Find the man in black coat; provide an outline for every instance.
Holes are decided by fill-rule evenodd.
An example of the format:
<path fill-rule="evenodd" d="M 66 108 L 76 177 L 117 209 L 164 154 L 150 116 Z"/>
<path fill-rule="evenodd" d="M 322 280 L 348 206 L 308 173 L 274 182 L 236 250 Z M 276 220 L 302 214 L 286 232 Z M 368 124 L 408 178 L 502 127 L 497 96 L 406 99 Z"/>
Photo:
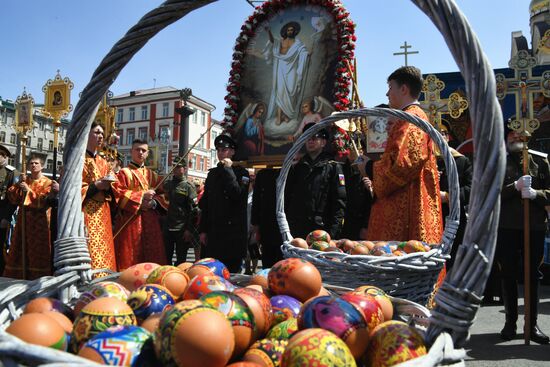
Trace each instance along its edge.
<path fill-rule="evenodd" d="M 240 273 L 242 260 L 246 256 L 247 236 L 247 203 L 249 180 L 249 173 L 245 168 L 233 166 L 232 158 L 235 154 L 236 144 L 230 136 L 222 134 L 215 139 L 214 143 L 219 161 L 218 166 L 210 170 L 205 182 L 204 193 L 200 201 L 201 216 L 199 228 L 200 240 L 204 250 L 202 256 L 216 258 L 225 264 L 231 273 Z"/>
<path fill-rule="evenodd" d="M 318 229 L 326 230 L 332 238 L 338 238 L 341 232 L 346 204 L 346 196 L 345 177 L 342 170 L 341 164 L 333 160 L 330 154 L 323 152 L 329 138 L 328 132 L 323 129 L 310 138 L 305 145 L 306 153 L 289 173 L 286 186 L 285 199 L 286 212 L 291 234 L 295 237 L 305 238 L 312 231 Z M 304 132 L 315 124 L 311 123 L 304 126 Z"/>
<path fill-rule="evenodd" d="M 8 164 L 8 160 L 11 156 L 10 151 L 4 146 L 0 144 L 0 245 L 1 249 L 0 258 L 0 274 L 3 273 L 5 263 L 4 260 L 4 253 L 6 249 L 6 242 L 12 216 L 17 206 L 11 203 L 8 199 L 6 194 L 9 187 L 16 183 L 19 178 L 19 174 L 16 169 Z"/>
<path fill-rule="evenodd" d="M 507 147 L 508 151 L 505 176 L 501 196 L 501 208 L 495 257 L 502 284 L 502 292 L 505 309 L 506 319 L 505 325 L 500 334 L 502 339 L 510 340 L 516 337 L 516 324 L 518 317 L 518 280 L 522 278 L 520 260 L 523 256 L 524 240 L 523 199 L 529 199 L 530 253 L 530 326 L 531 330 L 530 337 L 533 342 L 540 344 L 548 344 L 550 340 L 539 328 L 537 324 L 539 293 L 540 268 L 543 259 L 547 214 L 544 206 L 550 205 L 550 166 L 545 154 L 533 151 L 529 151 L 528 175 L 523 175 L 522 143 L 520 135 L 514 131 L 510 131 L 507 135 Z"/>

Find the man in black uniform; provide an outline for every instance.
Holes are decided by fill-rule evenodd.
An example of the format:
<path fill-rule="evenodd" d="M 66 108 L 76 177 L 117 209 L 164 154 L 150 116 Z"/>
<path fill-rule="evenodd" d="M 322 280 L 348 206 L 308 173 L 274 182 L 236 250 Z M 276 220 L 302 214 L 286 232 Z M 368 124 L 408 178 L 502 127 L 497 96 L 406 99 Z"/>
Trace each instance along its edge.
<path fill-rule="evenodd" d="M 523 210 L 522 203 L 523 199 L 529 199 L 530 237 L 530 315 L 531 341 L 540 344 L 549 344 L 549 338 L 537 326 L 539 295 L 539 281 L 541 274 L 539 269 L 543 259 L 544 243 L 547 215 L 544 207 L 550 204 L 550 169 L 548 161 L 544 154 L 530 151 L 529 156 L 529 175 L 523 175 L 522 151 L 523 144 L 520 136 L 517 132 L 511 131 L 507 135 L 507 144 L 508 152 L 505 177 L 501 194 L 501 210 L 497 241 L 496 256 L 497 266 L 501 276 L 503 297 L 506 317 L 505 325 L 501 332 L 502 339 L 511 341 L 516 335 L 516 324 L 518 316 L 518 279 L 522 279 L 520 260 L 523 254 L 524 237 Z"/>
<path fill-rule="evenodd" d="M 9 187 L 16 183 L 19 177 L 19 174 L 16 169 L 8 164 L 8 160 L 11 156 L 10 151 L 4 146 L 0 144 L 0 244 L 1 248 L 0 261 L 0 274 L 3 273 L 5 263 L 4 260 L 4 254 L 6 247 L 7 234 L 9 229 L 12 216 L 17 206 L 9 202 L 6 194 Z"/>
<path fill-rule="evenodd" d="M 259 235 L 259 241 L 262 247 L 261 255 L 263 268 L 270 268 L 277 262 L 283 259 L 281 248 L 283 242 L 276 217 L 276 181 L 280 171 L 279 169 L 266 168 L 259 171 L 256 175 L 252 204 L 251 217 L 251 224 L 256 227 L 255 230 Z"/>
<path fill-rule="evenodd" d="M 201 217 L 199 227 L 200 241 L 203 246 L 204 257 L 213 257 L 224 263 L 231 273 L 240 273 L 242 260 L 246 256 L 247 236 L 247 204 L 249 180 L 249 174 L 245 168 L 233 166 L 232 158 L 235 154 L 236 144 L 230 136 L 222 134 L 215 139 L 214 143 L 219 161 L 218 166 L 210 170 L 205 182 L 204 193 L 200 201 Z"/>
<path fill-rule="evenodd" d="M 175 167 L 172 175 L 172 179 L 165 182 L 164 187 L 165 194 L 169 202 L 166 219 L 165 238 L 165 246 L 168 263 L 172 264 L 173 253 L 175 246 L 177 263 L 178 265 L 186 261 L 188 249 L 192 244 L 192 229 L 197 211 L 197 196 L 195 190 L 194 185 L 188 182 L 185 175 L 187 170 L 187 161 L 177 156 L 174 160 Z M 198 259 L 195 253 L 196 261 Z"/>
<path fill-rule="evenodd" d="M 306 153 L 289 173 L 285 195 L 285 207 L 291 234 L 295 237 L 305 238 L 309 232 L 318 229 L 326 230 L 332 238 L 338 238 L 342 227 L 346 205 L 346 195 L 345 180 L 341 165 L 332 159 L 331 155 L 323 151 L 329 138 L 328 132 L 323 129 L 310 138 L 305 145 Z M 304 132 L 315 124 L 311 123 L 304 126 Z"/>

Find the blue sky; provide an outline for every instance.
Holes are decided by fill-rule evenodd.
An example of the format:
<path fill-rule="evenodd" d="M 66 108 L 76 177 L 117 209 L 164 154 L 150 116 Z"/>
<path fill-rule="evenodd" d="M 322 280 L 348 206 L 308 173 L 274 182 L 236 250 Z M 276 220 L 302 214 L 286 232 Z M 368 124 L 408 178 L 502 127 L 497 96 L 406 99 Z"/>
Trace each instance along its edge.
<path fill-rule="evenodd" d="M 113 45 L 146 13 L 163 2 L 159 0 L 2 0 L 0 4 L 0 35 L 1 39 L 0 64 L 0 97 L 14 100 L 25 88 L 34 96 L 36 103 L 42 103 L 44 98 L 42 87 L 60 69 L 63 77 L 69 76 L 75 85 L 72 95 L 72 104 L 76 105 L 79 93 L 89 81 L 94 70 Z M 158 86 L 191 87 L 195 95 L 215 105 L 214 118 L 221 119 L 224 107 L 225 86 L 227 82 L 233 46 L 243 22 L 254 10 L 245 0 L 219 0 L 192 13 L 165 29 L 147 43 L 125 68 L 110 88 L 116 94 Z M 405 41 L 421 54 L 409 56 L 409 63 L 420 67 L 423 72 L 442 72 L 458 70 L 441 36 L 429 19 L 408 0 L 343 0 L 353 19 L 356 24 L 359 90 L 365 105 L 372 106 L 386 102 L 386 76 L 404 63 L 403 57 L 392 56 Z M 506 67 L 510 56 L 511 31 L 522 31 L 530 41 L 528 0 L 456 0 L 475 30 L 493 68 Z"/>

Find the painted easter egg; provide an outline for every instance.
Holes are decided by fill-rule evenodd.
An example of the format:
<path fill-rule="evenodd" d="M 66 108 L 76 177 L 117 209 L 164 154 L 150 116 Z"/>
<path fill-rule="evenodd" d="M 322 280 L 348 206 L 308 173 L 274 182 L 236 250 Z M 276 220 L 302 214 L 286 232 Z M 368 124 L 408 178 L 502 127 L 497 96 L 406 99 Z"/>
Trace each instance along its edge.
<path fill-rule="evenodd" d="M 231 279 L 230 278 L 230 273 L 226 266 L 220 261 L 216 259 L 212 258 L 206 258 L 199 260 L 192 265 L 187 271 L 190 278 L 200 273 L 194 274 L 194 267 L 204 267 L 210 270 L 213 274 L 221 277 L 227 280 Z"/>
<path fill-rule="evenodd" d="M 183 300 L 198 299 L 204 295 L 209 293 L 213 291 L 227 291 L 232 292 L 235 288 L 232 284 L 223 278 L 215 275 L 209 275 L 206 274 L 202 275 L 198 275 L 192 278 L 188 284 L 183 294 L 182 298 Z"/>
<path fill-rule="evenodd" d="M 381 306 L 385 321 L 392 320 L 393 316 L 393 305 L 389 296 L 381 289 L 377 287 L 369 285 L 364 285 L 366 286 L 361 286 L 355 289 L 352 293 L 366 294 L 373 296 L 380 305 Z"/>
<path fill-rule="evenodd" d="M 142 348 L 144 344 L 152 335 L 146 330 L 140 327 L 131 325 L 119 326 L 112 327 L 96 335 L 86 342 L 80 350 L 78 355 L 84 358 L 103 364 L 115 366 L 133 366 L 138 359 Z"/>
<path fill-rule="evenodd" d="M 278 262 L 269 270 L 268 279 L 269 289 L 276 295 L 283 294 L 291 296 L 302 302 L 304 302 L 313 297 L 317 296 L 320 290 L 322 283 L 321 275 L 316 267 L 310 263 L 302 259 L 296 258 L 288 258 Z"/>
<path fill-rule="evenodd" d="M 146 284 L 157 284 L 162 286 L 166 288 L 173 296 L 176 299 L 180 298 L 184 291 L 189 281 L 188 275 L 177 267 L 168 265 L 156 267 L 147 277 Z"/>
<path fill-rule="evenodd" d="M 391 320 L 383 323 L 376 327 L 372 332 L 369 345 L 366 354 L 366 358 L 370 366 L 378 366 L 382 367 L 391 366 L 413 359 L 426 354 L 427 350 L 422 337 L 418 331 L 405 323 L 400 321 Z"/>
<path fill-rule="evenodd" d="M 242 359 L 244 361 L 254 362 L 263 367 L 276 367 L 280 366 L 283 354 L 288 342 L 287 340 L 263 339 L 256 342 L 247 350 Z"/>
<path fill-rule="evenodd" d="M 116 282 L 110 281 L 103 281 L 93 285 L 86 291 L 81 294 L 75 304 L 74 309 L 74 313 L 75 317 L 78 316 L 83 307 L 84 307 L 92 301 L 104 297 L 109 297 L 116 298 L 124 302 L 126 302 L 128 298 L 129 292 L 124 286 Z"/>
<path fill-rule="evenodd" d="M 130 291 L 130 292 L 136 289 L 140 286 L 145 284 L 147 278 L 152 271 L 161 265 L 149 262 L 142 263 L 136 264 L 122 271 L 117 281 Z"/>
<path fill-rule="evenodd" d="M 296 318 L 292 317 L 284 321 L 273 326 L 268 332 L 266 336 L 267 339 L 288 340 L 292 335 L 298 331 L 298 326 Z"/>
<path fill-rule="evenodd" d="M 52 348 L 63 351 L 67 350 L 67 346 L 68 340 L 67 335 L 61 325 L 56 321 L 54 319 L 43 313 L 27 313 L 12 322 L 5 331 L 10 334 L 15 336 L 28 343 Z"/>
<path fill-rule="evenodd" d="M 281 363 L 281 367 L 307 366 L 332 367 L 356 367 L 356 362 L 347 345 L 333 333 L 327 330 L 316 328 L 311 329 L 306 329 L 298 332 L 291 337 L 283 355 Z"/>
<path fill-rule="evenodd" d="M 156 284 L 147 284 L 140 287 L 131 293 L 126 303 L 132 308 L 139 324 L 153 314 L 161 313 L 165 310 L 170 308 L 176 303 L 171 293 L 165 288 Z"/>
<path fill-rule="evenodd" d="M 380 305 L 373 296 L 366 294 L 362 294 L 349 292 L 345 294 L 341 295 L 341 298 L 349 302 L 361 311 L 362 314 L 370 332 L 377 326 L 384 321 L 385 321 L 382 309 Z"/>
<path fill-rule="evenodd" d="M 302 305 L 302 303 L 293 297 L 285 295 L 272 296 L 270 300 L 273 316 L 273 324 L 277 324 L 286 320 L 290 318 L 297 318 L 299 312 Z"/>
<path fill-rule="evenodd" d="M 322 241 L 328 243 L 331 241 L 330 235 L 325 231 L 323 230 L 315 230 L 311 232 L 306 236 L 306 241 L 310 247 L 314 241 Z"/>
<path fill-rule="evenodd" d="M 362 314 L 354 305 L 340 298 L 329 296 L 321 296 L 312 299 L 303 305 L 298 317 L 298 328 L 301 330 L 312 328 L 320 328 L 331 331 L 345 342 L 348 346 L 352 354 L 355 358 L 359 358 L 365 351 L 368 343 L 369 335 L 369 331 Z"/>
<path fill-rule="evenodd" d="M 38 297 L 28 302 L 24 308 L 23 313 L 41 313 L 49 311 L 53 311 L 61 313 L 68 317 L 69 319 L 74 320 L 74 312 L 70 307 L 59 300 L 54 298 L 46 297 Z"/>
<path fill-rule="evenodd" d="M 234 291 L 234 294 L 241 298 L 247 305 L 253 314 L 255 323 L 255 339 L 260 339 L 265 335 L 271 326 L 273 319 L 273 313 L 270 299 L 260 291 L 250 288 L 239 288 Z"/>

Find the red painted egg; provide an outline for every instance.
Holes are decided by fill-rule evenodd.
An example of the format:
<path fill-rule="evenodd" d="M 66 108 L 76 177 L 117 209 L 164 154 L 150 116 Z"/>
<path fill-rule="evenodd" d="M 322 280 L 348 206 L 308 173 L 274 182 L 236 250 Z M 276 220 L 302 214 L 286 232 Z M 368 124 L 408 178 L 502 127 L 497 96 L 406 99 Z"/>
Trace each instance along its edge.
<path fill-rule="evenodd" d="M 380 305 L 384 316 L 384 320 L 392 320 L 393 316 L 393 305 L 390 299 L 383 290 L 379 288 L 374 286 L 367 285 L 365 286 L 361 286 L 355 289 L 352 293 L 366 294 L 373 296 Z"/>
<path fill-rule="evenodd" d="M 316 267 L 310 263 L 302 259 L 296 258 L 289 258 L 277 262 L 270 270 L 268 276 L 268 282 L 270 291 L 274 294 L 278 295 L 282 294 L 291 296 L 303 302 L 318 295 L 322 285 L 321 275 Z"/>
<path fill-rule="evenodd" d="M 156 268 L 160 266 L 159 264 L 148 262 L 144 263 L 141 263 L 134 265 L 129 268 L 122 271 L 117 281 L 130 291 L 130 292 L 145 284 L 147 278 L 152 271 Z"/>
<path fill-rule="evenodd" d="M 254 315 L 255 329 L 255 339 L 260 339 L 267 333 L 273 321 L 273 316 L 272 307 L 269 298 L 259 291 L 251 288 L 241 288 L 235 290 L 234 294 L 241 298 L 248 306 Z"/>
<path fill-rule="evenodd" d="M 174 299 L 180 298 L 188 284 L 189 278 L 187 274 L 174 266 L 166 265 L 155 268 L 147 277 L 146 284 L 155 284 L 160 285 L 166 288 L 173 295 Z"/>
<path fill-rule="evenodd" d="M 312 242 L 317 241 L 322 241 L 327 242 L 327 243 L 331 241 L 331 237 L 330 236 L 326 231 L 322 230 L 314 230 L 308 234 L 306 238 L 306 242 L 311 246 Z"/>

